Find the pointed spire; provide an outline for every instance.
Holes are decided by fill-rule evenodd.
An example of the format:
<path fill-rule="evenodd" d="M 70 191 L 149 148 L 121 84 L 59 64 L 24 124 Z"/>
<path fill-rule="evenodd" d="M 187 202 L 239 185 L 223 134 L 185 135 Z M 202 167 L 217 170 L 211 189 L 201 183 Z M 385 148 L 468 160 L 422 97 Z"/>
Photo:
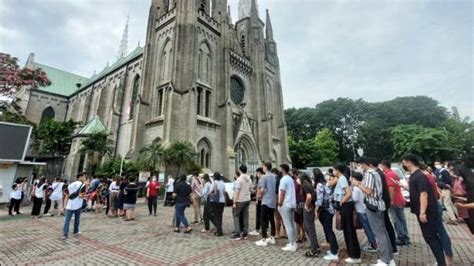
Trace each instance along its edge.
<path fill-rule="evenodd" d="M 257 17 L 258 17 L 258 9 L 257 0 L 251 0 L 251 13 L 250 11 L 251 16 L 254 15 Z"/>
<path fill-rule="evenodd" d="M 130 13 L 129 13 L 127 17 L 127 19 L 122 38 L 120 45 L 117 59 L 120 59 L 126 56 L 127 55 L 128 43 L 128 29 Z"/>
<path fill-rule="evenodd" d="M 274 41 L 273 36 L 273 29 L 270 17 L 269 11 L 270 10 L 266 9 L 266 23 L 265 27 L 266 31 L 266 39 L 269 41 Z"/>
<path fill-rule="evenodd" d="M 232 24 L 232 18 L 230 4 L 229 6 L 228 4 L 227 9 L 228 23 L 231 24 Z"/>

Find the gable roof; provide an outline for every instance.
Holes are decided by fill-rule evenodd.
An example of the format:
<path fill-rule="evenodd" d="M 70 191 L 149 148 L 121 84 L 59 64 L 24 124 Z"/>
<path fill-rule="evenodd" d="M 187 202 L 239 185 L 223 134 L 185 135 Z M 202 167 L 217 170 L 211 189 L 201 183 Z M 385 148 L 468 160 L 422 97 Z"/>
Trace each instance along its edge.
<path fill-rule="evenodd" d="M 107 128 L 101 119 L 97 116 L 96 116 L 86 124 L 78 133 L 78 135 L 89 135 L 103 132 L 107 132 Z"/>
<path fill-rule="evenodd" d="M 77 92 L 82 90 L 116 70 L 143 54 L 144 48 L 139 46 L 126 56 L 117 60 L 117 61 L 110 66 L 106 66 L 102 71 L 88 78 L 52 67 L 34 62 L 35 69 L 41 68 L 46 73 L 48 78 L 51 82 L 51 85 L 46 87 L 39 87 L 38 90 L 61 95 L 64 96 L 69 97 Z M 78 83 L 82 85 L 78 89 L 77 85 Z"/>
<path fill-rule="evenodd" d="M 75 74 L 52 67 L 34 62 L 34 68 L 37 69 L 41 68 L 47 75 L 48 79 L 51 81 L 51 85 L 46 87 L 39 87 L 38 90 L 58 94 L 64 96 L 68 96 L 72 94 L 78 90 L 77 83 L 84 84 L 90 79 Z"/>

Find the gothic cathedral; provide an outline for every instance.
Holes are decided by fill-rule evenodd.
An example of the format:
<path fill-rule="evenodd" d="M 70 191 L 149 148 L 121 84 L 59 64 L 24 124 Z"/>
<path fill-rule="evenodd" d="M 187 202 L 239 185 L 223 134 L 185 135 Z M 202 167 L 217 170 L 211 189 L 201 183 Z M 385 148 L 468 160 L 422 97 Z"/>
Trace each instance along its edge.
<path fill-rule="evenodd" d="M 186 140 L 195 145 L 198 162 L 208 171 L 218 171 L 230 177 L 241 163 L 247 165 L 251 174 L 265 160 L 274 164 L 289 163 L 286 126 L 284 118 L 282 89 L 279 62 L 270 16 L 267 10 L 265 23 L 259 18 L 256 0 L 239 0 L 239 20 L 233 25 L 227 0 L 152 0 L 149 15 L 145 48 L 138 47 L 128 55 L 124 55 L 117 62 L 90 78 L 86 78 L 64 72 L 76 87 L 55 91 L 52 87 L 21 94 L 24 113 L 34 121 L 43 119 L 46 111 L 56 119 L 63 120 L 72 119 L 84 123 L 81 132 L 104 126 L 115 143 L 115 154 L 136 159 L 141 148 L 160 136 L 164 146 L 176 141 Z M 73 141 L 66 165 L 65 174 L 71 176 L 84 168 L 84 159 L 80 152 L 80 137 Z M 60 71 L 34 62 L 31 55 L 27 63 L 35 67 L 41 67 L 46 71 Z"/>

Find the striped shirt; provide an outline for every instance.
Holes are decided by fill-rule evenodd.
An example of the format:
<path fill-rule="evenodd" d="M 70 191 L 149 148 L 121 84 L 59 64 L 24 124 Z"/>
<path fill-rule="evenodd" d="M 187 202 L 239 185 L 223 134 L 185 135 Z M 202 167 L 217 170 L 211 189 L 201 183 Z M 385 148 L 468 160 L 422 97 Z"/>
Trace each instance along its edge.
<path fill-rule="evenodd" d="M 332 214 L 336 213 L 333 205 L 331 201 L 332 201 L 332 191 L 328 186 L 326 182 L 326 184 L 318 183 L 316 187 L 316 198 L 315 206 L 319 206 L 320 208 L 323 204 L 323 201 L 326 201 L 328 204 L 328 208 L 324 209 L 326 210 L 330 213 Z"/>
<path fill-rule="evenodd" d="M 386 207 L 382 197 L 383 191 L 382 185 L 382 181 L 380 176 L 375 170 L 371 169 L 370 169 L 364 173 L 364 177 L 362 182 L 364 187 L 366 187 L 372 189 L 372 194 L 370 195 L 365 194 L 365 198 L 370 204 L 378 206 L 379 210 L 382 211 L 386 210 Z"/>

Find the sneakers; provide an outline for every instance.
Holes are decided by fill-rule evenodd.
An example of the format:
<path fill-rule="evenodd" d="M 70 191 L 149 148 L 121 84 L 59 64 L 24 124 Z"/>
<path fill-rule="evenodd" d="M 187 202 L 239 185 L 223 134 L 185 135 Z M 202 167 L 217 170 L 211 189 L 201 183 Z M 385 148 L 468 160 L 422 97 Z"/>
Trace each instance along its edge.
<path fill-rule="evenodd" d="M 243 233 L 242 235 L 242 239 L 244 239 L 244 240 L 248 239 L 248 233 Z"/>
<path fill-rule="evenodd" d="M 291 244 L 287 244 L 285 247 L 281 248 L 283 251 L 296 252 L 298 248 L 297 244 L 295 243 Z"/>
<path fill-rule="evenodd" d="M 262 239 L 254 243 L 258 246 L 260 246 L 264 247 L 268 245 L 267 240 L 268 239 Z"/>
<path fill-rule="evenodd" d="M 333 254 L 329 251 L 327 255 L 323 257 L 326 260 L 331 260 L 329 261 L 335 260 L 339 260 L 338 256 L 337 254 Z"/>
<path fill-rule="evenodd" d="M 242 239 L 240 235 L 238 234 L 234 234 L 231 238 L 231 240 L 238 241 Z"/>
<path fill-rule="evenodd" d="M 275 238 L 271 237 L 269 238 L 267 238 L 266 241 L 268 244 L 273 244 L 274 245 L 276 243 Z"/>
<path fill-rule="evenodd" d="M 359 258 L 349 258 L 351 257 L 345 259 L 346 264 L 347 263 L 350 264 L 357 263 L 361 263 L 361 259 Z"/>
<path fill-rule="evenodd" d="M 257 231 L 255 230 L 248 233 L 248 234 L 252 236 L 258 236 L 261 234 Z"/>
<path fill-rule="evenodd" d="M 377 248 L 373 247 L 371 244 L 367 243 L 366 246 L 363 247 L 362 250 L 367 252 L 371 252 L 372 253 L 377 252 Z"/>

